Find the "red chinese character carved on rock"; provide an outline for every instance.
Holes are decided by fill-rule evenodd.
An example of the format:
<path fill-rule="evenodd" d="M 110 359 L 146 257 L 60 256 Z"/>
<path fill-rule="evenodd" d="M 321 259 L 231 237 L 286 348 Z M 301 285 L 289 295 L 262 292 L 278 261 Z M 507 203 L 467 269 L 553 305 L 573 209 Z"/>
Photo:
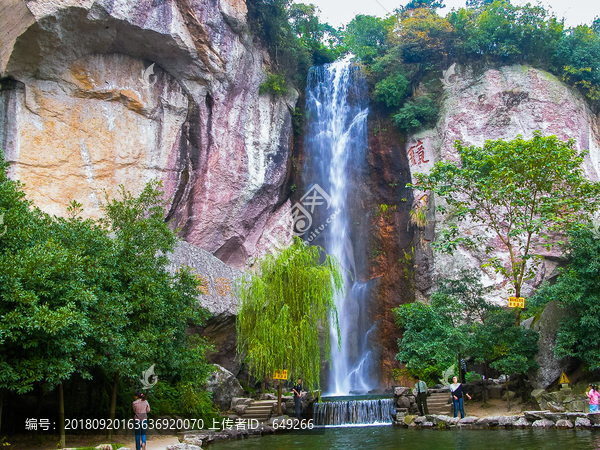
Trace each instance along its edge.
<path fill-rule="evenodd" d="M 410 160 L 411 165 L 413 165 L 430 162 L 429 160 L 425 160 L 425 149 L 423 144 L 421 140 L 417 140 L 417 144 L 409 148 L 407 153 Z"/>

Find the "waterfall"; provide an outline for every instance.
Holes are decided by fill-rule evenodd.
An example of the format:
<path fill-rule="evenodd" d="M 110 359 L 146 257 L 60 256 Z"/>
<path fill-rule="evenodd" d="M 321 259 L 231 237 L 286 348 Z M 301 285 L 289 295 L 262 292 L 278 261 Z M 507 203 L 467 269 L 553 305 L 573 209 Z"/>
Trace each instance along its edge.
<path fill-rule="evenodd" d="M 338 351 L 336 327 L 331 326 L 332 344 L 332 367 L 326 392 L 333 395 L 344 395 L 367 392 L 377 386 L 377 365 L 369 344 L 369 333 L 374 327 L 368 312 L 368 285 L 357 281 L 357 274 L 361 269 L 359 262 L 364 266 L 366 246 L 360 239 L 360 233 L 352 232 L 350 224 L 351 212 L 360 210 L 359 186 L 366 162 L 365 154 L 368 148 L 367 124 L 368 106 L 368 93 L 365 79 L 360 69 L 347 58 L 330 64 L 311 68 L 307 81 L 306 108 L 308 119 L 308 130 L 304 140 L 305 160 L 303 177 L 307 185 L 318 186 L 328 195 L 332 206 L 315 218 L 311 236 L 319 235 L 313 242 L 323 246 L 329 254 L 333 254 L 347 271 L 345 278 L 345 295 L 336 298 L 342 343 Z M 323 227 L 315 228 L 323 223 L 328 223 L 322 234 Z M 366 211 L 363 203 L 360 213 L 364 215 Z M 329 211 L 337 211 L 333 218 Z"/>
<path fill-rule="evenodd" d="M 336 401 L 317 403 L 313 404 L 313 417 L 315 425 L 320 426 L 366 425 L 373 424 L 392 424 L 392 414 L 396 412 L 392 399 L 378 399 L 372 400 Z"/>

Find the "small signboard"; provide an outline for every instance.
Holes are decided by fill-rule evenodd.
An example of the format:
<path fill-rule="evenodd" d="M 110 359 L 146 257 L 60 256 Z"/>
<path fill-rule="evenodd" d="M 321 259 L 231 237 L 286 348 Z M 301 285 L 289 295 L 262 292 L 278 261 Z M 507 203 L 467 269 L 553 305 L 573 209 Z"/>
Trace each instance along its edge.
<path fill-rule="evenodd" d="M 288 371 L 286 370 L 275 370 L 273 375 L 273 379 L 276 380 L 278 379 L 283 380 L 287 380 L 288 378 Z"/>
<path fill-rule="evenodd" d="M 565 373 L 563 372 L 561 375 L 559 382 L 561 384 L 568 384 L 569 382 L 569 381 Z"/>
<path fill-rule="evenodd" d="M 525 298 L 521 297 L 509 297 L 508 304 L 509 307 L 515 307 L 524 308 L 525 304 Z"/>

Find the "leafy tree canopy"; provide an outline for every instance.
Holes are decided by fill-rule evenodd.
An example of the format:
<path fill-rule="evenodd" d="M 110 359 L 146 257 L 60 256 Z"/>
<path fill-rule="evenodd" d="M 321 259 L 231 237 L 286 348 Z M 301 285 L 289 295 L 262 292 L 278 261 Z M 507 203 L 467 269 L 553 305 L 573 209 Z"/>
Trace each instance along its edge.
<path fill-rule="evenodd" d="M 394 310 L 398 326 L 404 330 L 402 338 L 398 340 L 399 350 L 397 357 L 411 372 L 426 377 L 433 373 L 440 374 L 452 365 L 459 363 L 461 358 L 471 357 L 478 361 L 509 375 L 514 373 L 521 374 L 537 366 L 533 358 L 538 350 L 537 344 L 538 336 L 536 332 L 515 325 L 512 313 L 496 306 L 487 303 L 484 298 L 490 289 L 482 286 L 476 274 L 468 271 L 464 271 L 455 279 L 445 279 L 440 282 L 440 288 L 431 297 L 429 305 L 419 302 L 403 305 Z"/>
<path fill-rule="evenodd" d="M 413 187 L 421 190 L 434 192 L 445 203 L 438 208 L 446 215 L 447 228 L 440 233 L 440 239 L 433 245 L 440 251 L 451 253 L 460 245 L 484 244 L 489 257 L 487 263 L 512 284 L 516 296 L 520 296 L 523 282 L 532 278 L 541 247 L 548 248 L 562 243 L 557 237 L 570 226 L 579 222 L 598 207 L 600 192 L 600 184 L 588 181 L 582 171 L 583 153 L 574 149 L 574 140 L 563 142 L 554 136 L 544 137 L 536 131 L 532 139 L 526 140 L 520 136 L 510 141 L 487 141 L 483 147 L 465 147 L 457 140 L 455 147 L 460 157 L 460 164 L 447 161 L 438 162 L 429 174 L 416 174 L 417 183 Z M 497 245 L 511 256 L 507 266 L 493 253 Z M 462 228 L 457 225 L 466 219 L 476 230 Z"/>
<path fill-rule="evenodd" d="M 600 284 L 600 240 L 599 231 L 593 228 L 581 227 L 571 231 L 571 237 L 568 248 L 569 265 L 562 270 L 557 281 L 554 285 L 546 284 L 538 291 L 532 300 L 533 305 L 540 307 L 551 301 L 556 301 L 568 309 L 562 320 L 557 335 L 557 343 L 554 351 L 558 358 L 569 356 L 578 358 L 593 370 L 600 367 L 600 356 L 598 352 L 598 343 L 600 339 L 600 292 L 598 288 Z"/>
<path fill-rule="evenodd" d="M 314 246 L 305 246 L 300 239 L 295 238 L 292 245 L 276 255 L 269 254 L 257 263 L 258 269 L 240 280 L 239 305 L 237 324 L 238 338 L 238 354 L 248 358 L 250 374 L 261 380 L 271 377 L 274 370 L 288 369 L 294 378 L 301 377 L 311 390 L 319 386 L 321 358 L 320 342 L 322 337 L 325 359 L 330 360 L 330 347 L 329 320 L 333 321 L 337 329 L 338 343 L 341 342 L 334 296 L 342 294 L 343 282 L 340 266 L 335 258 L 328 254 L 321 262 L 322 248 Z"/>

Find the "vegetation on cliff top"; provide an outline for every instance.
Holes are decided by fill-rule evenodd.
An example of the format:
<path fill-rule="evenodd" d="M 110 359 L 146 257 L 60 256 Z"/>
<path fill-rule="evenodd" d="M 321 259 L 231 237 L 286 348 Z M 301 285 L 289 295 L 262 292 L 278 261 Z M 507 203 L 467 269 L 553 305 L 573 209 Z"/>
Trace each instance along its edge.
<path fill-rule="evenodd" d="M 350 51 L 363 65 L 369 81 L 373 98 L 385 114 L 389 114 L 402 132 L 408 133 L 436 123 L 442 90 L 441 73 L 455 62 L 477 68 L 517 64 L 525 64 L 551 72 L 582 93 L 596 113 L 600 108 L 600 18 L 591 24 L 569 28 L 541 5 L 514 5 L 508 0 L 474 0 L 442 17 L 436 11 L 442 4 L 436 0 L 413 0 L 385 18 L 358 15 L 344 27 L 336 29 L 318 20 L 318 10 L 314 5 L 293 3 L 289 0 L 249 0 L 248 15 L 251 30 L 269 48 L 273 61 L 273 70 L 295 86 L 304 86 L 309 66 L 330 62 Z M 272 91 L 282 94 L 282 89 Z"/>

